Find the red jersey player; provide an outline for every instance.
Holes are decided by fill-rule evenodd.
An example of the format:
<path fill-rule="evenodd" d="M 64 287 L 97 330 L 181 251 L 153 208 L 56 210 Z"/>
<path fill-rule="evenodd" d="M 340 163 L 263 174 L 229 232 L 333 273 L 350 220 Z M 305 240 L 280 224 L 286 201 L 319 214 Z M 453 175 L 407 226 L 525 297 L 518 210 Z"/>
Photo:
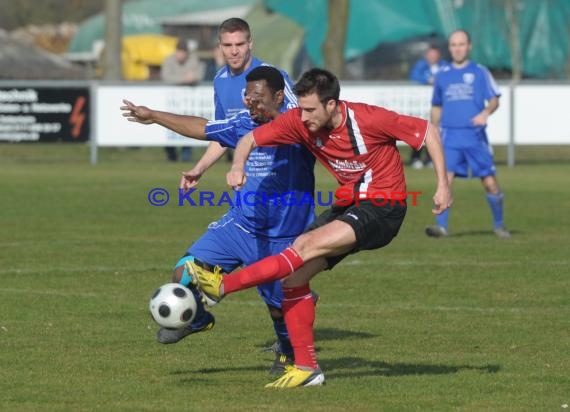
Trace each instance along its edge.
<path fill-rule="evenodd" d="M 239 271 L 223 276 L 216 271 L 210 272 L 191 264 L 188 269 L 202 292 L 212 299 L 219 300 L 225 295 L 269 281 L 283 279 L 283 312 L 294 350 L 295 366 L 288 367 L 284 375 L 265 387 L 286 388 L 324 384 L 324 375 L 318 366 L 314 349 L 313 324 L 315 316 L 314 304 L 309 286 L 310 279 L 319 272 L 333 267 L 349 254 L 384 247 L 397 235 L 406 213 L 406 204 L 400 195 L 406 191 L 403 167 L 396 144 L 401 139 L 417 151 L 425 144 L 432 159 L 437 180 L 433 213 L 439 214 L 450 206 L 452 198 L 447 182 L 444 158 L 438 130 L 426 120 L 398 114 L 376 106 L 339 100 L 340 86 L 337 78 L 330 72 L 317 68 L 306 71 L 294 87 L 300 107 L 288 111 L 272 122 L 258 128 L 242 138 L 236 148 L 232 168 L 227 177 L 228 185 L 239 189 L 245 182 L 244 165 L 253 147 L 297 143 L 304 144 L 336 178 L 343 191 L 353 193 L 351 201 L 336 202 L 315 220 L 308 231 L 298 237 L 291 246 L 279 254 L 268 257 Z M 384 198 L 375 198 L 377 193 L 382 193 Z"/>

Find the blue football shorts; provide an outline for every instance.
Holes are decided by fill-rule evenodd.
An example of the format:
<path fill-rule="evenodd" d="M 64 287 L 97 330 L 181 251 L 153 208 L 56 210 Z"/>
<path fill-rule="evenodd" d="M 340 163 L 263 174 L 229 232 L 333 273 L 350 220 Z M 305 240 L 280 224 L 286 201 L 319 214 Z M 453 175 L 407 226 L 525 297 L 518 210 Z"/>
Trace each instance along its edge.
<path fill-rule="evenodd" d="M 486 137 L 485 132 L 479 132 L 480 134 L 473 144 L 467 145 L 463 147 L 450 147 L 444 140 L 444 151 L 447 171 L 452 172 L 459 177 L 476 177 L 483 178 L 489 176 L 494 176 L 497 172 L 494 164 L 492 148 L 489 144 Z"/>
<path fill-rule="evenodd" d="M 292 244 L 293 239 L 272 239 L 256 236 L 245 229 L 239 223 L 237 217 L 230 212 L 219 220 L 210 224 L 206 232 L 188 248 L 186 253 L 211 266 L 219 265 L 224 272 L 229 273 L 243 265 L 247 266 L 271 255 L 278 254 Z M 274 281 L 257 286 L 258 292 L 266 304 L 274 307 L 281 308 L 283 294 L 280 281 Z"/>

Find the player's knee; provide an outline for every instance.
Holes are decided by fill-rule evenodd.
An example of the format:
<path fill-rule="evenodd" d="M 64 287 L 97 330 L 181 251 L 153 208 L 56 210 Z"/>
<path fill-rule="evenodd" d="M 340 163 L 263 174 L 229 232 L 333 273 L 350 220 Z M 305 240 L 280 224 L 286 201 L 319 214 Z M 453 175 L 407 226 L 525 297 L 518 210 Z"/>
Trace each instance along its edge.
<path fill-rule="evenodd" d="M 180 283 L 180 281 L 182 278 L 183 273 L 184 269 L 184 266 L 178 266 L 174 268 L 172 275 L 172 282 L 176 283 Z"/>
<path fill-rule="evenodd" d="M 304 259 L 310 253 L 314 244 L 314 239 L 313 234 L 311 231 L 301 235 L 293 241 L 292 248 Z"/>
<path fill-rule="evenodd" d="M 483 184 L 487 193 L 493 194 L 497 194 L 500 193 L 500 188 L 498 184 L 497 179 L 493 176 L 489 176 L 482 179 Z"/>
<path fill-rule="evenodd" d="M 187 286 L 190 282 L 190 278 L 188 272 L 188 270 L 185 265 L 187 261 L 193 261 L 195 257 L 188 255 L 181 258 L 176 264 L 173 270 L 172 275 L 172 282 L 176 283 L 180 283 Z"/>

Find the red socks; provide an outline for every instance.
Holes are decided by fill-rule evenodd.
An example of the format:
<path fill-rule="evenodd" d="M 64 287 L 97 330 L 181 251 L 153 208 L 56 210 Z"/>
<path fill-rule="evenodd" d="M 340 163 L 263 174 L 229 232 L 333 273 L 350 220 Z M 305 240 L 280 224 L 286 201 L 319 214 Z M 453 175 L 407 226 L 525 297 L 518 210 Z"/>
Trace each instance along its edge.
<path fill-rule="evenodd" d="M 295 358 L 295 365 L 314 369 L 318 368 L 316 358 L 314 344 L 313 324 L 315 319 L 315 303 L 309 285 L 308 284 L 293 288 L 283 288 L 284 298 L 282 304 L 282 308 L 290 339 L 293 347 Z M 290 247 L 279 254 L 267 257 L 235 273 L 223 276 L 223 291 L 224 295 L 264 283 L 281 279 L 287 276 L 302 266 L 304 262 L 294 249 Z"/>
<path fill-rule="evenodd" d="M 287 328 L 294 352 L 295 361 L 295 365 L 315 369 L 318 367 L 315 353 L 313 327 L 315 316 L 315 303 L 309 286 L 308 284 L 303 286 L 294 288 L 283 288 L 284 296 L 282 307 Z"/>
<path fill-rule="evenodd" d="M 293 248 L 289 247 L 279 254 L 267 257 L 235 273 L 230 274 L 223 276 L 223 293 L 224 295 L 264 283 L 284 278 L 296 270 L 305 263 Z"/>

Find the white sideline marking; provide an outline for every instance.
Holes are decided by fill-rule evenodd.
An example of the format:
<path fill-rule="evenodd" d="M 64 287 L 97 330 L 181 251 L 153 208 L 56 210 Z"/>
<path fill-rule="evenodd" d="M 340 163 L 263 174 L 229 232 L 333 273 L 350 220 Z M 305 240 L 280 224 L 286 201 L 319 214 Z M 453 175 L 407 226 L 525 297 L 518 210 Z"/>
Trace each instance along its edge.
<path fill-rule="evenodd" d="M 543 307 L 539 308 L 501 307 L 483 307 L 449 306 L 436 305 L 432 306 L 399 304 L 393 305 L 363 304 L 358 304 L 345 302 L 341 303 L 319 302 L 318 306 L 323 309 L 332 308 L 353 309 L 366 310 L 366 313 L 378 312 L 403 311 L 446 312 L 465 312 L 488 313 L 508 313 L 519 314 L 523 313 L 532 314 L 545 314 L 549 313 L 558 314 L 560 311 L 569 310 L 570 307 L 558 308 L 560 307 L 547 308 Z M 76 296 L 86 298 L 95 298 L 101 296 L 100 294 L 91 292 L 70 292 L 58 290 L 5 288 L 0 288 L 0 293 L 5 293 L 9 294 L 16 293 L 21 294 L 55 296 L 66 297 Z M 241 301 L 231 300 L 224 300 L 223 304 L 227 306 L 262 306 L 263 302 L 256 300 Z M 104 296 L 111 296 L 108 293 Z"/>
<path fill-rule="evenodd" d="M 59 268 L 60 267 L 46 269 L 28 268 L 12 268 L 0 269 L 0 274 L 36 274 L 59 273 L 75 273 L 98 272 L 113 274 L 121 274 L 133 272 L 138 272 L 154 270 L 158 271 L 165 269 L 158 267 L 124 267 L 116 268 L 118 267 L 97 266 L 99 267 L 81 266 L 83 267 Z"/>
<path fill-rule="evenodd" d="M 548 308 L 543 307 L 537 308 L 503 307 L 479 307 L 457 306 L 450 306 L 434 305 L 435 306 L 399 304 L 392 305 L 364 304 L 358 304 L 345 302 L 341 303 L 322 302 L 322 300 L 318 302 L 318 307 L 324 309 L 331 308 L 354 309 L 365 310 L 369 313 L 378 312 L 388 312 L 396 310 L 403 311 L 463 312 L 492 313 L 514 313 L 519 314 L 523 313 L 534 314 L 541 314 L 550 313 L 557 314 L 566 309 L 570 310 L 570 306 L 563 308 L 556 307 Z M 246 306 L 262 306 L 263 302 L 255 300 L 244 301 L 224 300 L 222 305 Z"/>
<path fill-rule="evenodd" d="M 5 293 L 9 294 L 16 293 L 21 294 L 38 295 L 55 296 L 68 297 L 73 296 L 86 297 L 91 298 L 100 296 L 99 294 L 90 292 L 70 292 L 58 290 L 40 289 L 29 289 L 7 288 L 0 288 L 0 293 Z"/>

